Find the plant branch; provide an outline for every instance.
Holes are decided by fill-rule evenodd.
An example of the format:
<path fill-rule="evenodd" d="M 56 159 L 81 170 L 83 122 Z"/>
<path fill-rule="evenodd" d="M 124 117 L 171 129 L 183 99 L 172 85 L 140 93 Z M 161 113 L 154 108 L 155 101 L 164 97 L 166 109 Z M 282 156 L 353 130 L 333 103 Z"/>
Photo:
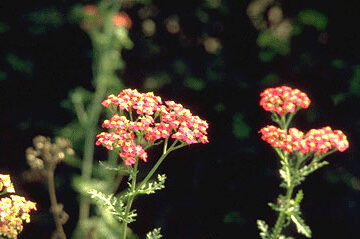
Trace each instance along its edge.
<path fill-rule="evenodd" d="M 59 209 L 59 205 L 57 201 L 55 186 L 54 177 L 55 165 L 51 165 L 48 170 L 47 173 L 47 178 L 48 188 L 51 206 L 52 211 L 54 219 L 56 226 L 56 231 L 60 239 L 65 239 L 67 238 L 63 228 L 63 225 L 61 221 L 60 216 L 61 211 Z"/>
<path fill-rule="evenodd" d="M 134 167 L 132 168 L 131 175 L 131 185 L 130 189 L 131 193 L 128 198 L 127 200 L 125 212 L 125 219 L 123 223 L 123 232 L 122 239 L 126 239 L 127 229 L 127 219 L 134 199 L 136 195 L 136 181 L 138 164 L 139 160 L 136 160 Z"/>

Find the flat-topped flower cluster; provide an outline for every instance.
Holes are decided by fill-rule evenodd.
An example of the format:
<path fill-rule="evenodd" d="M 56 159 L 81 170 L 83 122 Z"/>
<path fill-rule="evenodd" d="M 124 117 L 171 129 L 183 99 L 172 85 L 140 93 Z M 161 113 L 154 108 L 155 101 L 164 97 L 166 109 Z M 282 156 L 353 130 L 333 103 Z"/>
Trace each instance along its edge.
<path fill-rule="evenodd" d="M 296 128 L 291 128 L 287 131 L 281 129 L 273 125 L 269 125 L 263 128 L 259 131 L 262 135 L 261 139 L 265 141 L 275 148 L 280 148 L 288 153 L 292 153 L 294 151 L 299 151 L 305 154 L 311 152 L 319 154 L 323 154 L 327 152 L 332 149 L 336 149 L 342 152 L 346 150 L 349 146 L 347 138 L 341 130 L 332 130 L 329 126 L 318 129 L 312 129 L 305 134 L 301 131 Z"/>
<path fill-rule="evenodd" d="M 18 234 L 23 230 L 23 221 L 29 224 L 30 220 L 30 214 L 29 214 L 32 210 L 36 210 L 36 203 L 27 200 L 23 197 L 16 195 L 10 195 L 9 197 L 5 197 L 1 198 L 0 203 L 0 237 L 5 236 L 6 238 L 13 239 L 17 238 Z M 0 194 L 11 193 L 15 193 L 15 191 L 9 175 L 0 174 Z"/>
<path fill-rule="evenodd" d="M 259 131 L 262 135 L 261 139 L 265 141 L 275 148 L 279 148 L 290 154 L 296 150 L 305 154 L 308 153 L 325 154 L 331 150 L 335 149 L 341 152 L 345 151 L 349 147 L 349 143 L 345 134 L 340 130 L 333 130 L 328 126 L 318 129 L 312 129 L 305 133 L 296 128 L 284 129 L 271 125 L 267 125 Z M 273 88 L 268 88 L 260 94 L 261 97 L 260 104 L 264 109 L 280 116 L 275 118 L 280 119 L 285 117 L 290 114 L 295 114 L 297 110 L 304 108 L 304 109 L 308 108 L 311 102 L 307 95 L 299 90 L 284 86 Z"/>
<path fill-rule="evenodd" d="M 261 96 L 260 105 L 267 111 L 271 111 L 276 113 L 280 115 L 283 115 L 287 113 L 294 113 L 297 109 L 304 108 L 304 109 L 308 108 L 311 102 L 307 95 L 303 92 L 297 89 L 293 89 L 287 86 L 280 86 L 282 87 L 269 88 L 263 91 L 260 95 Z"/>
<path fill-rule="evenodd" d="M 197 116 L 193 115 L 190 110 L 185 108 L 180 104 L 178 104 L 173 101 L 167 101 L 163 104 L 161 98 L 153 94 L 153 92 L 141 93 L 136 90 L 130 89 L 125 89 L 116 96 L 112 95 L 108 96 L 102 103 L 103 106 L 110 109 L 115 112 L 110 119 L 105 120 L 102 125 L 103 128 L 113 130 L 108 132 L 103 132 L 97 135 L 97 140 L 96 145 L 102 145 L 109 150 L 117 149 L 120 151 L 119 155 L 125 160 L 125 164 L 130 165 L 134 164 L 137 158 L 147 162 L 147 154 L 143 148 L 151 144 L 158 140 L 171 138 L 187 144 L 202 143 L 208 143 L 207 133 L 208 123 Z"/>

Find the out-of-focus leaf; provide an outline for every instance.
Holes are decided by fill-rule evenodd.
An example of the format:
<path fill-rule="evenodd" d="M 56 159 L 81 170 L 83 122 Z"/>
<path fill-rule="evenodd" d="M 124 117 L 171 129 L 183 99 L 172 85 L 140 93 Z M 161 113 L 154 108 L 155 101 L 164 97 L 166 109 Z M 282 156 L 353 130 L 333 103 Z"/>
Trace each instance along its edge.
<path fill-rule="evenodd" d="M 58 10 L 54 8 L 47 8 L 37 11 L 33 12 L 28 15 L 29 20 L 34 24 L 28 28 L 29 31 L 34 34 L 44 34 L 49 28 L 56 27 L 54 28 L 61 26 L 64 22 L 65 16 Z"/>
<path fill-rule="evenodd" d="M 4 72 L 0 71 L 0 81 L 6 79 L 7 74 Z"/>
<path fill-rule="evenodd" d="M 248 124 L 244 121 L 243 116 L 241 113 L 235 113 L 235 114 L 233 117 L 233 125 L 232 130 L 233 128 L 233 133 L 237 139 L 243 139 L 248 138 L 250 133 L 251 129 Z"/>
<path fill-rule="evenodd" d="M 222 103 L 217 103 L 216 105 L 215 103 L 214 110 L 218 112 L 219 112 L 219 113 L 224 111 L 226 108 L 224 104 Z"/>
<path fill-rule="evenodd" d="M 239 212 L 235 211 L 230 211 L 232 212 L 227 213 L 224 218 L 223 221 L 223 222 L 227 224 L 231 223 L 240 224 L 244 224 L 246 220 L 241 216 Z"/>
<path fill-rule="evenodd" d="M 219 0 L 205 0 L 205 7 L 213 9 L 219 8 L 221 6 L 221 2 L 223 1 Z"/>
<path fill-rule="evenodd" d="M 339 69 L 343 69 L 347 66 L 346 65 L 345 61 L 344 61 L 340 59 L 336 59 L 332 61 L 331 65 L 336 68 Z"/>
<path fill-rule="evenodd" d="M 165 73 L 161 73 L 147 78 L 144 83 L 144 88 L 148 90 L 153 90 L 162 88 L 165 85 L 170 83 L 171 81 L 170 77 Z"/>
<path fill-rule="evenodd" d="M 186 65 L 183 61 L 179 60 L 176 60 L 173 64 L 173 66 L 174 72 L 180 75 L 182 75 L 188 73 L 188 69 Z"/>
<path fill-rule="evenodd" d="M 28 74 L 32 74 L 33 68 L 33 64 L 28 60 L 24 60 L 17 56 L 13 54 L 8 54 L 6 58 L 7 62 L 11 65 L 14 70 L 17 71 Z"/>
<path fill-rule="evenodd" d="M 338 94 L 332 95 L 332 99 L 334 103 L 334 105 L 337 105 L 345 100 L 346 100 L 346 98 L 350 95 L 347 93 L 340 93 Z"/>
<path fill-rule="evenodd" d="M 288 54 L 290 51 L 290 43 L 289 39 L 281 39 L 274 34 L 275 33 L 269 30 L 267 30 L 259 33 L 257 40 L 257 43 L 259 47 L 263 48 L 267 48 L 272 50 L 279 54 L 284 55 Z M 270 55 L 270 52 L 266 54 Z"/>
<path fill-rule="evenodd" d="M 198 78 L 192 77 L 186 77 L 184 81 L 184 86 L 185 86 L 191 89 L 196 91 L 200 91 L 204 89 L 206 85 L 206 83 L 202 80 Z"/>
<path fill-rule="evenodd" d="M 5 32 L 10 28 L 8 26 L 1 22 L 0 23 L 0 34 Z"/>
<path fill-rule="evenodd" d="M 207 23 L 209 20 L 209 16 L 206 12 L 199 9 L 198 9 L 196 13 L 196 15 L 201 22 L 203 23 Z"/>
<path fill-rule="evenodd" d="M 264 62 L 270 62 L 275 57 L 276 53 L 274 51 L 270 50 L 261 50 L 259 53 L 259 59 Z"/>
<path fill-rule="evenodd" d="M 56 135 L 58 135 L 69 139 L 72 143 L 75 149 L 76 147 L 77 149 L 82 147 L 83 141 L 85 134 L 85 132 L 81 125 L 80 125 L 78 121 L 73 121 L 73 122 L 67 125 L 56 132 Z"/>
<path fill-rule="evenodd" d="M 327 25 L 328 21 L 327 17 L 323 14 L 315 10 L 311 9 L 301 11 L 298 15 L 298 18 L 301 23 L 305 25 L 309 25 L 314 27 L 318 30 L 321 31 L 325 30 Z"/>
<path fill-rule="evenodd" d="M 107 182 L 103 180 L 92 179 L 87 181 L 85 181 L 80 177 L 82 176 L 74 176 L 72 179 L 72 185 L 74 189 L 81 193 L 81 194 L 88 195 L 89 191 L 93 190 L 100 191 L 107 187 Z"/>
<path fill-rule="evenodd" d="M 33 12 L 29 14 L 29 18 L 33 23 L 41 25 L 56 26 L 63 24 L 64 20 L 64 15 L 58 10 L 54 8 L 47 8 L 37 11 Z"/>
<path fill-rule="evenodd" d="M 265 78 L 261 80 L 260 84 L 264 86 L 270 86 L 275 85 L 279 83 L 279 76 L 277 74 L 271 73 L 269 74 L 268 74 L 264 77 Z"/>
<path fill-rule="evenodd" d="M 357 96 L 360 96 L 360 65 L 355 65 L 353 71 L 353 76 L 350 82 L 350 90 L 349 88 L 350 93 L 351 93 Z"/>

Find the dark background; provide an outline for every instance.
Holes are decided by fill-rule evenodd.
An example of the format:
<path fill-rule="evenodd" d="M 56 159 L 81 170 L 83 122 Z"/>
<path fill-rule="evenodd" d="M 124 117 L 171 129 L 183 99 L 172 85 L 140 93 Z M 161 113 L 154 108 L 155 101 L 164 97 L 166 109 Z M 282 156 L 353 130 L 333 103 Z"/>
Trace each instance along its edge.
<path fill-rule="evenodd" d="M 323 14 L 327 20 L 326 30 L 307 25 L 289 40 L 291 50 L 285 54 L 277 54 L 270 60 L 261 59 L 258 54 L 264 50 L 257 42 L 259 31 L 255 29 L 246 12 L 249 1 L 236 1 L 224 0 L 213 8 L 210 1 L 183 1 L 173 0 L 138 3 L 125 10 L 135 23 L 129 33 L 135 47 L 122 53 L 127 68 L 119 74 L 126 87 L 147 91 L 145 81 L 152 77 L 166 83 L 157 85 L 152 90 L 166 100 L 172 99 L 184 105 L 209 123 L 209 144 L 191 146 L 173 153 L 160 168 L 168 177 L 165 189 L 156 194 L 138 198 L 134 205 L 139 211 L 137 221 L 130 227 L 143 238 L 146 232 L 155 227 L 162 227 L 164 238 L 179 239 L 259 238 L 255 219 L 265 219 L 271 226 L 276 219 L 273 211 L 267 206 L 267 202 L 274 202 L 279 192 L 278 161 L 270 146 L 260 140 L 258 130 L 271 122 L 270 115 L 258 107 L 259 93 L 268 87 L 275 87 L 283 84 L 301 89 L 313 100 L 309 110 L 298 112 L 293 125 L 305 131 L 327 125 L 344 131 L 350 142 L 349 150 L 329 156 L 330 165 L 309 176 L 303 185 L 305 196 L 302 206 L 303 216 L 312 229 L 314 238 L 359 238 L 360 216 L 360 163 L 359 158 L 360 108 L 360 36 L 357 26 L 360 21 L 359 10 L 356 0 L 332 1 L 297 0 L 280 2 L 285 18 L 294 19 L 305 9 L 313 9 Z M 32 223 L 26 226 L 20 238 L 49 238 L 53 228 L 46 188 L 41 184 L 27 183 L 21 176 L 26 169 L 25 149 L 32 145 L 32 138 L 39 134 L 54 136 L 75 117 L 71 112 L 60 106 L 71 90 L 78 86 L 91 90 L 91 43 L 85 32 L 66 17 L 74 5 L 90 1 L 53 0 L 37 1 L 0 1 L 0 21 L 4 26 L 0 32 L 0 173 L 10 173 L 19 193 L 38 203 L 39 211 L 32 216 Z M 77 197 L 71 186 L 71 175 L 80 173 L 65 164 L 57 169 L 57 181 L 59 198 L 72 218 L 65 226 L 66 234 L 71 235 L 77 215 Z M 150 18 L 156 25 L 156 31 L 151 37 L 143 34 L 139 10 L 147 6 L 156 9 Z M 180 25 L 180 31 L 173 35 L 166 30 L 166 19 L 176 15 Z M 209 37 L 216 39 L 222 46 L 215 52 L 206 51 L 203 42 Z M 291 225 L 288 233 L 302 239 Z M 55 15 L 40 17 L 44 9 L 47 14 L 54 10 Z M 207 15 L 206 21 L 199 21 L 199 13 Z"/>

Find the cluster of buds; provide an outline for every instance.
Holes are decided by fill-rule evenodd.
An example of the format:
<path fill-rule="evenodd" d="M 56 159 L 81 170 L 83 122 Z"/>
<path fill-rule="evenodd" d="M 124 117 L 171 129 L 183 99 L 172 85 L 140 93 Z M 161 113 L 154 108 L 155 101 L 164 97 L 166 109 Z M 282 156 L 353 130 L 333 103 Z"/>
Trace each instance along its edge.
<path fill-rule="evenodd" d="M 83 21 L 82 19 L 81 25 L 84 30 L 87 30 L 97 26 L 102 26 L 103 24 L 103 17 L 98 7 L 94 5 L 89 4 L 82 7 L 83 14 Z M 130 17 L 124 12 L 119 12 L 112 17 L 112 22 L 115 26 L 119 27 L 123 27 L 129 29 L 132 27 L 132 21 Z"/>
<path fill-rule="evenodd" d="M 349 146 L 347 138 L 341 130 L 332 130 L 329 126 L 318 129 L 312 129 L 305 134 L 301 131 L 295 128 L 291 128 L 287 131 L 281 129 L 272 125 L 269 125 L 263 128 L 259 131 L 262 135 L 261 139 L 269 143 L 272 147 L 279 148 L 286 152 L 290 154 L 295 151 L 301 152 L 305 154 L 307 153 L 324 154 L 333 149 L 335 149 L 341 152 L 345 151 Z"/>
<path fill-rule="evenodd" d="M 51 143 L 50 138 L 43 136 L 36 136 L 33 140 L 34 147 L 29 147 L 26 151 L 26 155 L 27 161 L 31 169 L 37 171 L 44 172 L 50 168 L 54 167 L 65 158 L 66 155 L 73 155 L 75 151 L 71 148 L 71 144 L 69 140 L 62 138 L 56 138 L 55 143 Z"/>
<path fill-rule="evenodd" d="M 180 141 L 186 144 L 203 143 L 208 143 L 207 135 L 207 131 L 208 126 L 207 122 L 194 115 L 187 109 L 173 101 L 167 101 L 163 104 L 161 98 L 153 94 L 153 92 L 141 93 L 136 90 L 129 89 L 125 89 L 116 96 L 112 95 L 108 96 L 102 103 L 103 106 L 115 111 L 119 110 L 121 114 L 115 113 L 110 119 L 103 122 L 102 127 L 113 131 L 109 132 L 103 132 L 97 135 L 96 145 L 102 145 L 109 150 L 115 149 L 119 149 L 119 154 L 124 160 L 126 165 L 131 165 L 135 163 L 137 158 L 146 162 L 147 158 L 147 154 L 143 147 L 152 144 L 158 140 L 172 138 Z M 124 116 L 126 111 L 128 116 Z"/>
<path fill-rule="evenodd" d="M 23 221 L 29 224 L 30 220 L 30 216 L 29 214 L 32 210 L 36 210 L 36 203 L 27 200 L 23 197 L 16 195 L 10 195 L 9 197 L 5 197 L 1 198 L 0 203 L 0 237 L 3 236 L 10 239 L 16 239 L 18 235 L 23 229 Z M 0 184 L 1 194 L 6 193 L 15 193 L 15 191 L 9 175 L 0 174 Z"/>
<path fill-rule="evenodd" d="M 261 96 L 260 105 L 267 111 L 274 112 L 280 115 L 283 115 L 287 113 L 293 113 L 297 110 L 301 108 L 308 108 L 311 102 L 307 95 L 303 92 L 297 89 L 293 89 L 287 86 L 280 86 L 282 87 L 269 88 L 263 91 L 260 95 Z"/>
<path fill-rule="evenodd" d="M 342 152 L 346 150 L 349 146 L 347 138 L 341 130 L 332 130 L 329 126 L 318 129 L 312 129 L 305 134 L 301 131 L 295 128 L 291 128 L 288 130 L 282 129 L 272 125 L 265 126 L 258 132 L 262 134 L 261 139 L 265 141 L 275 148 L 279 148 L 290 154 L 295 151 L 304 153 L 305 154 L 309 153 L 324 154 L 334 149 Z M 260 105 L 266 110 L 281 115 L 288 113 L 294 113 L 299 109 L 303 108 L 305 109 L 309 107 L 311 101 L 305 93 L 297 89 L 293 89 L 286 86 L 280 86 L 282 87 L 270 88 L 263 91 L 260 95 L 261 96 Z"/>

